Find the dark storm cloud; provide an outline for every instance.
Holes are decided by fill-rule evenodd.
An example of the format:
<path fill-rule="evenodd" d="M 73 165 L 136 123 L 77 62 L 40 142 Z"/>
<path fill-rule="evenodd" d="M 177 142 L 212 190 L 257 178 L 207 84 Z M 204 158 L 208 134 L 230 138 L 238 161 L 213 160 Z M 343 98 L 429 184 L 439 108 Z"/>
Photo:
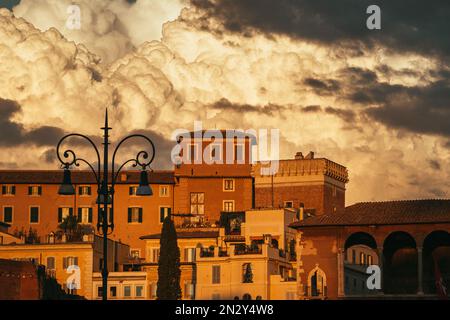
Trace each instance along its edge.
<path fill-rule="evenodd" d="M 0 0 L 0 8 L 6 8 L 11 10 L 12 8 L 20 3 L 20 0 Z"/>
<path fill-rule="evenodd" d="M 176 144 L 176 142 L 166 138 L 165 136 L 152 130 L 136 130 L 129 133 L 130 134 L 141 134 L 149 138 L 154 144 L 156 151 L 154 160 L 151 166 L 152 169 L 172 169 L 173 165 L 171 161 L 171 152 L 173 148 Z M 149 157 L 151 157 L 151 147 L 149 143 L 143 138 L 131 138 L 120 147 L 120 151 L 117 153 L 119 156 L 125 154 L 129 155 L 128 158 L 132 158 L 136 156 L 138 152 L 142 150 L 148 152 Z M 117 145 L 118 141 L 114 141 L 116 142 L 111 145 L 114 147 Z M 140 160 L 146 160 L 141 157 Z"/>
<path fill-rule="evenodd" d="M 339 92 L 340 87 L 339 82 L 335 80 L 331 79 L 324 79 L 324 80 L 313 78 L 308 78 L 304 79 L 303 84 L 313 89 L 316 94 L 323 95 L 327 95 L 336 94 L 338 90 Z"/>
<path fill-rule="evenodd" d="M 366 101 L 378 105 L 366 109 L 366 113 L 374 119 L 391 127 L 400 128 L 419 133 L 437 134 L 446 136 L 450 136 L 450 80 L 439 80 L 423 86 L 408 87 L 399 85 L 391 85 L 384 83 L 377 83 L 365 89 L 364 97 Z M 350 98 L 355 98 L 353 94 Z"/>
<path fill-rule="evenodd" d="M 198 23 L 201 28 L 221 32 L 225 31 L 238 33 L 249 36 L 255 33 L 262 33 L 269 36 L 273 34 L 283 34 L 293 37 L 323 44 L 331 44 L 348 45 L 357 52 L 359 47 L 371 47 L 375 44 L 381 44 L 387 48 L 399 51 L 409 51 L 437 55 L 450 56 L 450 41 L 448 41 L 448 30 L 450 30 L 450 1 L 446 0 L 425 1 L 421 0 L 343 0 L 339 1 L 331 0 L 247 0 L 243 1 L 229 0 L 191 0 L 192 4 L 203 11 L 203 17 L 191 23 Z M 366 26 L 366 21 L 369 16 L 366 12 L 367 6 L 377 4 L 381 9 L 381 30 L 369 30 Z M 221 22 L 222 30 L 212 30 L 212 17 Z"/>
<path fill-rule="evenodd" d="M 435 170 L 440 170 L 441 168 L 441 166 L 438 160 L 430 159 L 428 161 L 431 168 Z"/>
<path fill-rule="evenodd" d="M 49 126 L 38 127 L 28 131 L 24 129 L 23 125 L 10 120 L 15 113 L 20 112 L 21 106 L 14 101 L 0 98 L 0 146 L 14 146 L 24 144 L 31 144 L 39 146 L 50 145 L 55 145 L 59 139 L 65 133 L 60 128 Z"/>
<path fill-rule="evenodd" d="M 285 107 L 279 105 L 273 104 L 269 104 L 262 106 L 258 105 L 240 104 L 231 102 L 225 98 L 222 98 L 211 105 L 212 108 L 219 110 L 231 111 L 247 113 L 248 112 L 255 112 L 260 114 L 271 115 L 285 108 Z"/>
<path fill-rule="evenodd" d="M 311 105 L 304 107 L 300 110 L 302 110 L 302 112 L 310 113 L 314 113 L 322 111 L 322 109 L 320 105 Z"/>
<path fill-rule="evenodd" d="M 342 119 L 344 122 L 349 123 L 349 124 L 354 122 L 356 117 L 356 115 L 354 111 L 350 110 L 340 109 L 331 107 L 327 107 L 324 111 L 328 114 L 334 115 Z"/>

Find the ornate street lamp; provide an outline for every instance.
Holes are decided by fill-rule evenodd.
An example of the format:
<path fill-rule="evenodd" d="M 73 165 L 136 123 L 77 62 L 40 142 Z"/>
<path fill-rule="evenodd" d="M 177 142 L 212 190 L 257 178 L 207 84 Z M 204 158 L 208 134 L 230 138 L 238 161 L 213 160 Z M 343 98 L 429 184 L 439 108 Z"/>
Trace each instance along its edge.
<path fill-rule="evenodd" d="M 148 178 L 146 168 L 150 166 L 155 156 L 155 148 L 153 142 L 146 136 L 139 134 L 130 135 L 122 139 L 114 149 L 111 162 L 111 172 L 109 172 L 108 154 L 109 148 L 109 137 L 108 133 L 112 128 L 108 127 L 108 113 L 106 109 L 105 125 L 102 129 L 104 133 L 103 152 L 103 172 L 101 169 L 102 165 L 99 150 L 91 139 L 84 135 L 76 133 L 65 135 L 58 143 L 56 150 L 57 156 L 64 169 L 63 181 L 60 186 L 58 192 L 61 195 L 75 195 L 75 189 L 72 183 L 70 167 L 73 165 L 78 167 L 81 162 L 87 165 L 93 173 L 97 184 L 97 196 L 98 214 L 97 231 L 103 235 L 103 243 L 102 296 L 102 300 L 107 300 L 107 280 L 108 276 L 107 259 L 108 240 L 107 236 L 113 232 L 114 228 L 114 189 L 119 173 L 125 165 L 130 164 L 134 167 L 141 166 L 139 187 L 136 194 L 140 196 L 152 196 L 152 190 L 148 182 Z M 139 151 L 135 157 L 125 161 L 115 173 L 115 160 L 116 154 L 121 145 L 130 138 L 142 138 L 150 144 L 151 148 L 151 156 L 148 161 L 149 155 L 147 151 Z M 97 171 L 87 160 L 77 157 L 73 150 L 68 149 L 61 153 L 60 148 L 63 141 L 70 137 L 77 137 L 87 140 L 95 150 L 97 157 Z M 110 206 L 110 214 L 108 218 L 108 206 Z M 107 185 L 111 185 L 110 189 Z M 111 221 L 108 221 L 109 217 Z"/>

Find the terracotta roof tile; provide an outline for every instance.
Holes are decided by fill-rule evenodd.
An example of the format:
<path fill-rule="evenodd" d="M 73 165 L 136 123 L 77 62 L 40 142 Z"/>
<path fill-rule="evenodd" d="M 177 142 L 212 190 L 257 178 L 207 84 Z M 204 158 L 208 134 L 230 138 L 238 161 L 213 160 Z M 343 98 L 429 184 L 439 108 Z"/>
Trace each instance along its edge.
<path fill-rule="evenodd" d="M 396 201 L 374 202 L 365 202 L 359 203 L 346 207 L 344 213 L 334 214 L 327 214 L 313 217 L 291 224 L 292 227 L 299 227 L 335 226 L 354 225 L 382 225 L 405 224 L 418 224 L 450 222 L 450 200 L 431 199 L 429 200 L 408 200 Z"/>

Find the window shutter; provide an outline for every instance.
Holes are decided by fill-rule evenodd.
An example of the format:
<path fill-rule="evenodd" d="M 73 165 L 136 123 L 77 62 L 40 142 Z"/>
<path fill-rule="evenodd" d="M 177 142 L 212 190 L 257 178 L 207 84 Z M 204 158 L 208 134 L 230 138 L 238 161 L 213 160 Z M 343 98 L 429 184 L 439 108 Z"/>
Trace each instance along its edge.
<path fill-rule="evenodd" d="M 91 186 L 88 186 L 88 195 L 91 195 Z"/>
<path fill-rule="evenodd" d="M 2 186 L 2 193 L 3 195 L 6 194 L 6 186 Z"/>
<path fill-rule="evenodd" d="M 82 222 L 82 208 L 78 208 L 77 220 L 78 222 Z"/>
<path fill-rule="evenodd" d="M 58 222 L 62 222 L 62 208 L 58 208 Z"/>
<path fill-rule="evenodd" d="M 68 261 L 67 262 L 67 257 L 63 257 L 63 269 L 67 269 L 67 265 Z"/>
<path fill-rule="evenodd" d="M 167 213 L 170 218 L 171 215 L 171 207 L 168 207 L 167 209 Z"/>
<path fill-rule="evenodd" d="M 162 223 L 164 220 L 164 207 L 161 207 L 160 210 L 160 222 Z"/>
<path fill-rule="evenodd" d="M 74 265 L 77 265 L 78 267 L 78 257 L 74 257 Z"/>
<path fill-rule="evenodd" d="M 14 186 L 12 186 L 12 194 L 15 195 L 16 191 L 16 187 Z"/>
<path fill-rule="evenodd" d="M 30 186 L 28 186 L 28 195 L 31 195 L 32 193 L 32 187 Z"/>
<path fill-rule="evenodd" d="M 139 223 L 142 223 L 143 221 L 143 208 L 139 208 Z"/>
<path fill-rule="evenodd" d="M 92 223 L 93 211 L 93 209 L 91 208 L 89 208 L 88 215 L 88 222 L 91 223 Z"/>
<path fill-rule="evenodd" d="M 38 186 L 38 195 L 42 195 L 42 186 Z"/>
<path fill-rule="evenodd" d="M 131 223 L 132 221 L 132 208 L 128 208 L 128 223 Z"/>
<path fill-rule="evenodd" d="M 78 188 L 78 194 L 81 195 L 82 193 L 82 188 L 80 185 Z"/>
<path fill-rule="evenodd" d="M 73 208 L 69 208 L 69 215 L 73 215 Z"/>
<path fill-rule="evenodd" d="M 129 195 L 132 195 L 132 187 L 129 187 Z"/>

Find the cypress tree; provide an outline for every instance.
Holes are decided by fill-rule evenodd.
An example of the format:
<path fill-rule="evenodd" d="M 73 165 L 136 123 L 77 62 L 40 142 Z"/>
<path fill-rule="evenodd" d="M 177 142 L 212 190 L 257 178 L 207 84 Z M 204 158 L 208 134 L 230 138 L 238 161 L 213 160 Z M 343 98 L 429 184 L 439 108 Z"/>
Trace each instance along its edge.
<path fill-rule="evenodd" d="M 177 236 L 174 224 L 169 215 L 164 220 L 162 228 L 160 243 L 160 255 L 158 265 L 158 267 L 157 300 L 176 300 L 181 298 L 180 277 L 181 272 L 180 267 L 180 251 L 177 242 Z"/>

